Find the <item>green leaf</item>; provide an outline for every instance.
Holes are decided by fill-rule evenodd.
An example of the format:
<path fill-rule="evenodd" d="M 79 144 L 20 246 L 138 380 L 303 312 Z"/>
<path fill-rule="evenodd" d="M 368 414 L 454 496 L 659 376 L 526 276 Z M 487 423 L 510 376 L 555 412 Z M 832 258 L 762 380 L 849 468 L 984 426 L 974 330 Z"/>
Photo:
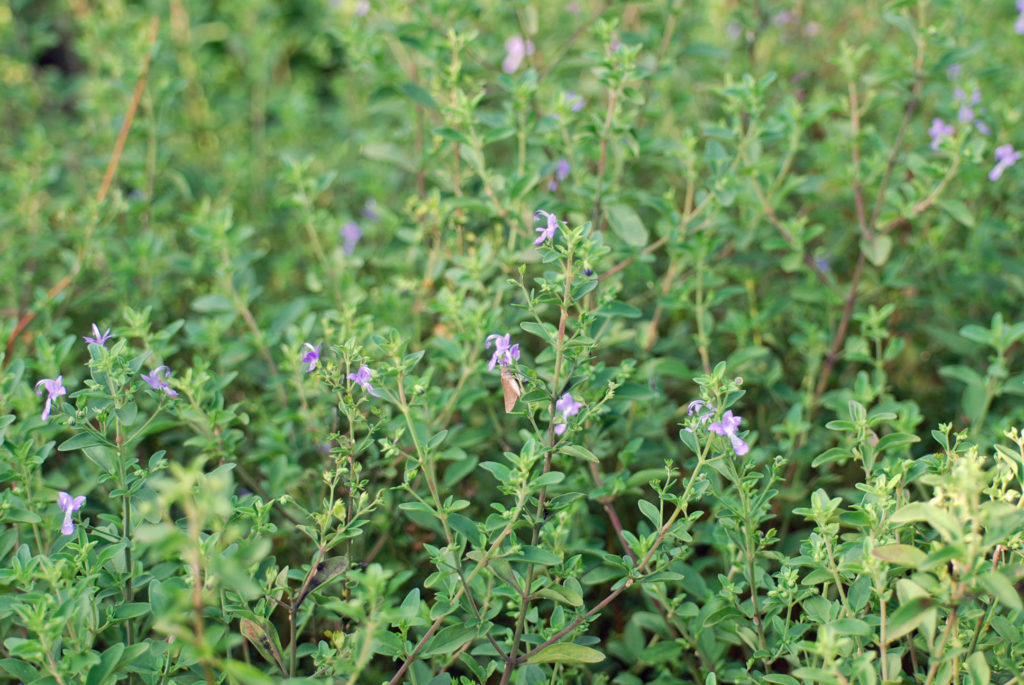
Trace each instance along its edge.
<path fill-rule="evenodd" d="M 643 315 L 641 310 L 629 304 L 617 301 L 613 301 L 603 306 L 594 312 L 594 316 L 611 317 L 620 317 L 634 319 Z"/>
<path fill-rule="evenodd" d="M 106 446 L 113 447 L 113 444 L 92 433 L 84 432 L 73 436 L 59 445 L 57 449 L 62 452 L 84 449 L 99 446 Z"/>
<path fill-rule="evenodd" d="M 763 677 L 763 682 L 770 683 L 777 685 L 800 685 L 799 681 L 791 676 L 779 674 L 769 674 Z"/>
<path fill-rule="evenodd" d="M 865 621 L 854 618 L 842 618 L 827 624 L 831 628 L 839 635 L 854 635 L 864 637 L 870 637 L 873 632 L 871 627 Z"/>
<path fill-rule="evenodd" d="M 566 455 L 586 460 L 595 463 L 595 464 L 600 463 L 598 457 L 587 449 L 577 445 L 567 444 L 559 447 L 562 453 Z"/>
<path fill-rule="evenodd" d="M 991 676 L 990 670 L 983 652 L 975 652 L 966 661 L 966 666 L 970 679 L 969 681 L 970 685 L 989 685 Z"/>
<path fill-rule="evenodd" d="M 660 528 L 662 523 L 661 518 L 661 513 L 657 507 L 647 500 L 642 499 L 638 501 L 638 506 L 641 512 L 656 528 Z"/>
<path fill-rule="evenodd" d="M 914 435 L 905 433 L 891 433 L 883 436 L 878 442 L 875 448 L 877 453 L 882 453 L 900 446 L 920 442 L 920 438 Z"/>
<path fill-rule="evenodd" d="M 433 135 L 462 144 L 469 145 L 471 144 L 470 139 L 462 132 L 450 127 L 438 127 L 433 130 Z"/>
<path fill-rule="evenodd" d="M 15 421 L 15 415 L 5 415 L 0 417 L 0 442 L 2 442 L 4 438 L 6 431 L 7 427 Z"/>
<path fill-rule="evenodd" d="M 235 311 L 235 306 L 231 299 L 221 294 L 212 293 L 198 297 L 193 301 L 192 306 L 193 310 L 200 313 L 221 313 Z"/>
<path fill-rule="evenodd" d="M 485 146 L 511 137 L 516 134 L 516 129 L 512 126 L 502 126 L 486 132 L 482 137 L 481 141 Z"/>
<path fill-rule="evenodd" d="M 115 671 L 122 657 L 125 647 L 124 643 L 116 643 L 112 645 L 101 655 L 100 662 L 91 668 L 86 679 L 86 685 L 104 685 L 102 684 L 116 681 L 117 679 L 111 677 Z"/>
<path fill-rule="evenodd" d="M 1012 610 L 1020 611 L 1024 608 L 1020 595 L 1015 588 L 1009 579 L 999 571 L 989 571 L 981 576 L 980 581 L 982 586 L 990 593 L 1001 603 Z"/>
<path fill-rule="evenodd" d="M 536 322 L 528 321 L 524 321 L 519 324 L 524 330 L 552 344 L 556 341 L 558 335 L 558 331 L 553 325 L 546 323 L 540 324 Z"/>
<path fill-rule="evenodd" d="M 647 245 L 648 239 L 648 232 L 639 216 L 630 206 L 622 204 L 612 204 L 605 207 L 605 213 L 612 231 L 627 244 L 633 247 L 643 247 Z"/>
<path fill-rule="evenodd" d="M 840 447 L 832 447 L 816 457 L 812 462 L 812 467 L 817 468 L 825 464 L 849 459 L 853 456 L 851 450 Z"/>
<path fill-rule="evenodd" d="M 929 612 L 934 611 L 932 599 L 925 597 L 917 597 L 903 604 L 890 615 L 886 624 L 885 639 L 887 643 L 895 641 L 908 634 L 915 629 L 926 619 Z"/>
<path fill-rule="evenodd" d="M 137 416 L 138 410 L 137 403 L 131 402 L 126 405 L 116 410 L 117 417 L 123 426 L 129 427 L 133 425 Z"/>
<path fill-rule="evenodd" d="M 673 641 L 661 641 L 644 648 L 639 654 L 637 658 L 642 663 L 652 665 L 664 664 L 678 659 L 682 651 L 682 647 L 677 643 Z"/>
<path fill-rule="evenodd" d="M 391 164 L 410 173 L 416 173 L 416 164 L 412 157 L 407 151 L 395 144 L 383 141 L 372 141 L 364 144 L 361 151 L 364 156 L 372 160 Z M 469 154 L 470 148 L 466 148 L 463 152 L 464 157 L 469 161 Z"/>
<path fill-rule="evenodd" d="M 477 628 L 459 624 L 446 627 L 435 634 L 422 651 L 423 658 L 452 653 L 467 643 L 475 639 L 477 634 Z"/>
<path fill-rule="evenodd" d="M 267 675 L 264 671 L 244 662 L 231 659 L 227 659 L 220 662 L 226 674 L 229 675 L 228 682 L 237 682 L 246 685 L 273 685 L 281 681 Z M 301 682 L 298 680 L 291 681 L 295 683 Z"/>
<path fill-rule="evenodd" d="M 948 542 L 953 542 L 963 538 L 963 532 L 959 524 L 954 517 L 947 512 L 933 505 L 920 502 L 916 502 L 907 505 L 898 510 L 892 515 L 890 520 L 895 523 L 904 523 L 916 521 L 926 521 Z"/>
<path fill-rule="evenodd" d="M 963 365 L 951 365 L 939 368 L 939 375 L 948 378 L 957 380 L 969 386 L 983 386 L 985 382 L 981 375 L 971 368 Z"/>
<path fill-rule="evenodd" d="M 884 265 L 890 257 L 893 245 L 893 241 L 891 237 L 887 235 L 876 235 L 873 240 L 860 239 L 860 249 L 871 263 L 877 267 Z"/>
<path fill-rule="evenodd" d="M 534 546 L 528 545 L 524 545 L 519 552 L 510 555 L 505 558 L 509 561 L 522 561 L 547 566 L 551 566 L 561 564 L 562 560 L 552 553 L 544 549 Z"/>
<path fill-rule="evenodd" d="M 32 682 L 38 678 L 38 671 L 33 667 L 27 663 L 19 659 L 9 658 L 0 659 L 0 667 L 9 674 L 15 678 L 23 682 Z"/>
<path fill-rule="evenodd" d="M 117 620 L 125 620 L 139 617 L 150 613 L 150 604 L 147 602 L 133 602 L 118 606 L 113 612 L 113 617 Z"/>
<path fill-rule="evenodd" d="M 419 105 L 427 109 L 436 110 L 437 106 L 430 93 L 420 86 L 413 83 L 403 83 L 398 86 L 398 90 L 411 99 Z"/>
<path fill-rule="evenodd" d="M 565 474 L 559 471 L 550 471 L 531 479 L 531 487 L 537 490 L 561 483 L 565 479 Z"/>
<path fill-rule="evenodd" d="M 833 673 L 817 667 L 800 667 L 792 670 L 792 675 L 805 681 L 817 685 L 839 685 L 840 681 Z"/>
<path fill-rule="evenodd" d="M 959 200 L 949 198 L 937 201 L 937 206 L 949 213 L 958 222 L 969 228 L 973 228 L 976 224 L 973 216 L 966 204 Z"/>
<path fill-rule="evenodd" d="M 579 607 L 583 605 L 583 598 L 579 593 L 566 587 L 559 585 L 553 585 L 544 588 L 537 592 L 538 596 L 547 598 L 559 602 L 565 603 L 575 607 Z"/>
<path fill-rule="evenodd" d="M 865 607 L 872 594 L 871 581 L 870 576 L 866 575 L 860 575 L 851 585 L 847 593 L 848 601 L 850 608 L 858 612 Z"/>
<path fill-rule="evenodd" d="M 528 659 L 525 663 L 598 663 L 604 660 L 605 656 L 598 650 L 572 643 L 555 643 L 540 650 Z"/>
<path fill-rule="evenodd" d="M 914 568 L 918 567 L 925 559 L 927 555 L 924 551 L 912 546 L 903 544 L 891 544 L 873 549 L 870 553 L 875 557 L 891 563 Z"/>
<path fill-rule="evenodd" d="M 473 546 L 478 548 L 483 545 L 484 540 L 476 524 L 470 519 L 460 514 L 454 513 L 449 515 L 447 519 L 450 526 L 465 537 Z"/>
<path fill-rule="evenodd" d="M 511 471 L 505 466 L 496 462 L 487 461 L 480 464 L 480 467 L 490 472 L 499 483 L 508 483 L 511 479 Z"/>

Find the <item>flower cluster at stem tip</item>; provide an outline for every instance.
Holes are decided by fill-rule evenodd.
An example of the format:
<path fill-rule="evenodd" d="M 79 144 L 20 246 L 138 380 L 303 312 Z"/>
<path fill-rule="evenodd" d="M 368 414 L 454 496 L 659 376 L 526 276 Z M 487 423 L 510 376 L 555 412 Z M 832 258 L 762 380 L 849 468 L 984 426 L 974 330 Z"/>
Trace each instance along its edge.
<path fill-rule="evenodd" d="M 92 328 L 93 336 L 83 336 L 84 341 L 89 344 L 96 344 L 102 347 L 105 347 L 105 343 L 112 337 L 109 327 L 101 334 L 100 334 L 99 328 L 96 323 L 92 323 Z"/>
<path fill-rule="evenodd" d="M 554 213 L 550 213 L 543 210 L 537 210 L 534 216 L 535 220 L 544 220 L 546 224 L 535 229 L 540 235 L 535 240 L 533 244 L 538 247 L 547 240 L 554 238 L 556 232 L 559 227 L 559 222 L 558 218 Z M 568 224 L 563 221 L 562 224 L 568 229 Z"/>
<path fill-rule="evenodd" d="M 734 453 L 738 456 L 743 456 L 749 452 L 749 445 L 738 436 L 737 432 L 742 421 L 741 417 L 734 415 L 731 410 L 727 410 L 719 421 L 712 422 L 707 428 L 711 432 L 729 438 Z M 703 425 L 713 418 L 715 410 L 703 400 L 694 400 L 687 406 L 687 415 L 697 414 L 699 423 Z"/>
<path fill-rule="evenodd" d="M 357 384 L 374 397 L 380 397 L 370 382 L 372 378 L 372 372 L 368 365 L 364 364 L 356 372 L 347 374 L 347 379 Z M 301 358 L 301 362 L 307 364 L 306 373 L 310 373 L 315 369 L 321 358 L 322 342 L 317 344 L 315 348 L 309 341 L 302 344 L 306 351 Z"/>
<path fill-rule="evenodd" d="M 518 361 L 520 357 L 519 344 L 510 345 L 510 334 L 507 333 L 503 336 L 496 334 L 492 334 L 487 337 L 485 341 L 485 349 L 489 349 L 493 342 L 495 349 L 488 366 L 488 369 L 493 371 L 496 365 L 504 366 L 508 366 L 512 365 L 513 361 Z"/>
<path fill-rule="evenodd" d="M 372 378 L 372 372 L 366 364 L 363 364 L 357 372 L 348 374 L 347 378 L 351 381 L 361 386 L 366 392 L 375 397 L 381 397 L 373 388 L 370 382 Z"/>

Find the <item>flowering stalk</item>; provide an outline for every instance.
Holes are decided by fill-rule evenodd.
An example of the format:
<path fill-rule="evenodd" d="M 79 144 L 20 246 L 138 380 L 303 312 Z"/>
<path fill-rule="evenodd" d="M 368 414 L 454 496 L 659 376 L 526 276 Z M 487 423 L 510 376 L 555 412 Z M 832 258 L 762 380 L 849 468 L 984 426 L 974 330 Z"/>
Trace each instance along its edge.
<path fill-rule="evenodd" d="M 547 443 L 549 447 L 545 452 L 542 475 L 550 471 L 551 461 L 556 434 L 556 425 L 555 418 L 558 407 L 556 398 L 560 385 L 560 373 L 564 357 L 564 345 L 565 333 L 571 299 L 571 288 L 573 277 L 573 254 L 575 241 L 569 238 L 568 243 L 565 271 L 565 282 L 560 305 L 560 316 L 555 347 L 555 364 L 551 390 Z M 525 625 L 526 615 L 532 599 L 531 590 L 536 566 L 531 562 L 527 567 L 525 585 L 526 591 L 523 595 L 521 602 L 511 647 L 500 683 L 506 685 L 519 662 L 516 656 Z M 546 497 L 546 487 L 542 487 L 538 494 L 538 501 L 530 544 L 536 546 L 539 538 L 541 522 L 543 521 Z"/>

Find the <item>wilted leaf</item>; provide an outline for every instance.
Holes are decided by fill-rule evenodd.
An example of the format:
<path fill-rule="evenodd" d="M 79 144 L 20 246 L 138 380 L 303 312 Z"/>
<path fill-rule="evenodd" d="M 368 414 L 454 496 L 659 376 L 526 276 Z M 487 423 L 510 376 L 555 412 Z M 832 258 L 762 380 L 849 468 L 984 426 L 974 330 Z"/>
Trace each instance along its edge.
<path fill-rule="evenodd" d="M 347 556 L 336 556 L 325 559 L 311 569 L 298 600 L 296 607 L 300 606 L 307 596 L 321 586 L 327 583 L 340 575 L 349 566 L 349 561 Z"/>
<path fill-rule="evenodd" d="M 257 650 L 266 661 L 276 664 L 282 675 L 287 675 L 282 659 L 280 643 L 276 629 L 267 621 L 259 618 L 259 622 L 248 619 L 241 619 L 240 624 L 241 633 Z"/>

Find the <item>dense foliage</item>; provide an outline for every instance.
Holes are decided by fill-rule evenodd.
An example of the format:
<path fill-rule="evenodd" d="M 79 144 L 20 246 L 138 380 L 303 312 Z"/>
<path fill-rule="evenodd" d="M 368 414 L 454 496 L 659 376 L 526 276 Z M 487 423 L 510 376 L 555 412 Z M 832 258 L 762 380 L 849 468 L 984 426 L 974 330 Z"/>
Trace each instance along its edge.
<path fill-rule="evenodd" d="M 1024 4 L 935 0 L 689 2 L 373 0 L 44 0 L 0 4 L 0 252 L 0 671 L 23 683 L 357 682 L 466 683 L 1020 683 L 1024 667 L 1024 419 L 1023 194 Z"/>

